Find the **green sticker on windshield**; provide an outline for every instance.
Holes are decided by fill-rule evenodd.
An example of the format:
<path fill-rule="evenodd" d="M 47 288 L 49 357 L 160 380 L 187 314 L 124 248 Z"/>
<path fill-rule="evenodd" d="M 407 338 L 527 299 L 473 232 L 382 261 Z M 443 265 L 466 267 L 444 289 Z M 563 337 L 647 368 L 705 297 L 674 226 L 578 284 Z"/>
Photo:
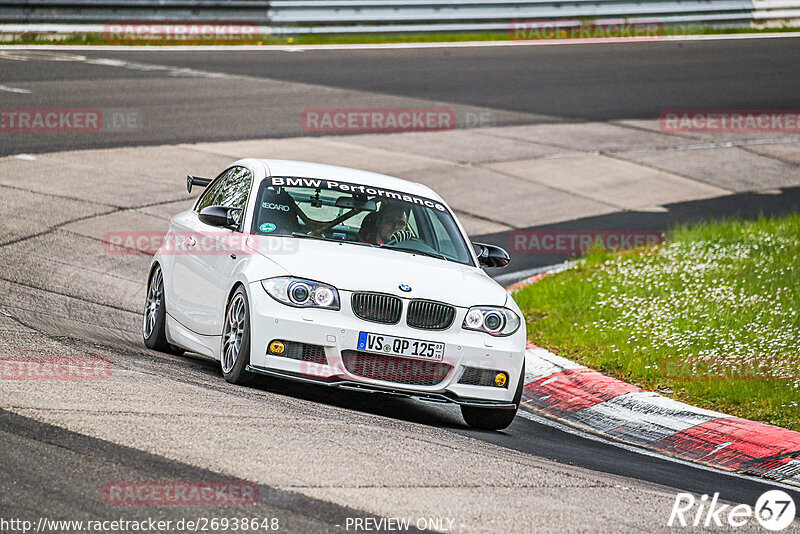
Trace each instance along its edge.
<path fill-rule="evenodd" d="M 259 226 L 260 231 L 267 233 L 272 232 L 276 229 L 276 225 L 272 223 L 264 223 Z"/>

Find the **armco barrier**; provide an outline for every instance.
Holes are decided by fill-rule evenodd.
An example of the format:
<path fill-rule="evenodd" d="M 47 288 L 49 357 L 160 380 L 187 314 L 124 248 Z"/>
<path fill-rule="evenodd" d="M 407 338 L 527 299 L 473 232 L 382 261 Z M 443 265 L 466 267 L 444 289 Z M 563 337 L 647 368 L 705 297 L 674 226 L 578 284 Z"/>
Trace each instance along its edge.
<path fill-rule="evenodd" d="M 755 26 L 778 27 L 787 24 L 792 24 L 797 25 L 800 21 L 800 1 L 796 0 L 753 0 L 754 7 L 753 20 Z"/>
<path fill-rule="evenodd" d="M 612 18 L 659 21 L 664 23 L 748 26 L 752 24 L 778 26 L 800 22 L 800 0 L 573 0 L 569 2 L 546 0 L 520 1 L 504 0 L 146 0 L 0 0 L 0 33 L 35 31 L 80 32 L 83 24 L 85 32 L 110 21 L 214 22 L 243 21 L 258 25 L 263 33 L 284 34 L 439 31 L 505 31 L 513 21 Z"/>

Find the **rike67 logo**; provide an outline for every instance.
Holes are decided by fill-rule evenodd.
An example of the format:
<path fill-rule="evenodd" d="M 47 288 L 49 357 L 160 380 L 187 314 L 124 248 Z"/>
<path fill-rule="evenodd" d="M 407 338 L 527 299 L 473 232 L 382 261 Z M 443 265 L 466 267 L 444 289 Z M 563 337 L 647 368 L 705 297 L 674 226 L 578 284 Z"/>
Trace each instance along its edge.
<path fill-rule="evenodd" d="M 668 527 L 724 527 L 737 528 L 745 526 L 754 518 L 764 528 L 770 531 L 782 531 L 791 525 L 795 518 L 796 512 L 795 502 L 789 494 L 780 490 L 770 490 L 761 495 L 753 508 L 747 504 L 731 505 L 719 503 L 719 493 L 715 493 L 710 499 L 708 495 L 702 495 L 699 499 L 688 493 L 679 493 L 676 497 L 668 523 Z"/>

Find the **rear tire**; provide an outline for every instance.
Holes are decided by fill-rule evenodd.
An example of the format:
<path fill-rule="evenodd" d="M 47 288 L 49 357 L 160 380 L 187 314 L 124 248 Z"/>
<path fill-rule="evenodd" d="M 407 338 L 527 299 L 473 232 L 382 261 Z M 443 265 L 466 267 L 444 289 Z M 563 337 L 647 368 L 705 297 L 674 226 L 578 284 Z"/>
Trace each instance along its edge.
<path fill-rule="evenodd" d="M 512 423 L 516 416 L 521 400 L 525 373 L 523 364 L 523 368 L 518 383 L 513 402 L 516 405 L 514 409 L 483 408 L 479 407 L 465 406 L 461 407 L 462 416 L 467 424 L 474 428 L 484 430 L 501 430 L 507 428 Z"/>
<path fill-rule="evenodd" d="M 246 385 L 253 381 L 254 375 L 245 369 L 250 362 L 250 325 L 249 302 L 244 287 L 239 287 L 234 293 L 227 305 L 223 330 L 220 362 L 223 375 L 226 381 L 239 385 Z"/>
<path fill-rule="evenodd" d="M 163 276 L 160 266 L 156 265 L 152 272 L 148 281 L 147 293 L 143 315 L 143 326 L 142 330 L 144 343 L 150 349 L 173 354 L 183 354 L 184 350 L 169 343 L 166 336 L 166 312 L 163 281 Z"/>

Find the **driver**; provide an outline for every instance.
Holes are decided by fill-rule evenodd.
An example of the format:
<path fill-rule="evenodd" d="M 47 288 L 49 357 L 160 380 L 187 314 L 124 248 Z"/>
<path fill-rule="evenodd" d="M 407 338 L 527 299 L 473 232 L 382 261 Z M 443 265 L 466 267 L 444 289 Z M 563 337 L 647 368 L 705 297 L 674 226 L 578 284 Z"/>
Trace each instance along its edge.
<path fill-rule="evenodd" d="M 384 202 L 379 211 L 368 214 L 363 220 L 357 237 L 360 241 L 378 245 L 384 244 L 391 241 L 400 242 L 413 237 L 413 233 L 408 228 L 408 209 L 399 203 L 388 203 Z"/>

